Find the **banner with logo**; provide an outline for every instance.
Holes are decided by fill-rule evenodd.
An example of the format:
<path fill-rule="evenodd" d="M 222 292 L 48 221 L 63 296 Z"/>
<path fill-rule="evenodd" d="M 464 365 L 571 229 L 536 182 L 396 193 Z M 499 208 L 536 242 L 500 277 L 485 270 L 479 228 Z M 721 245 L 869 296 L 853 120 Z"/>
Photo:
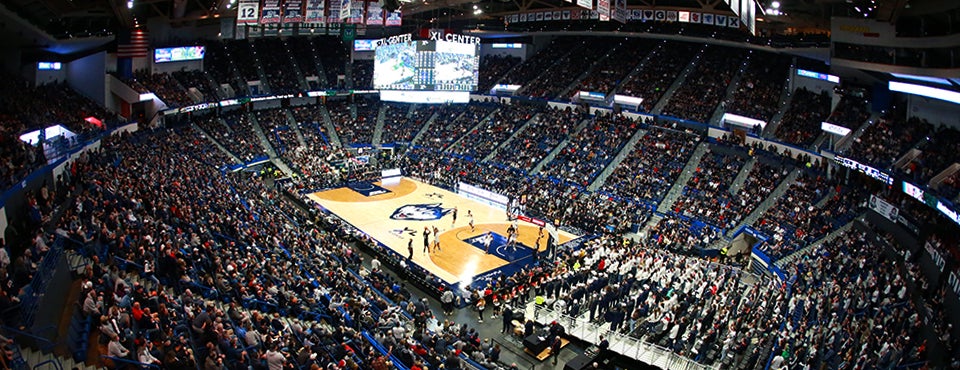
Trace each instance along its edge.
<path fill-rule="evenodd" d="M 402 13 L 399 9 L 398 11 L 389 12 L 386 17 L 385 24 L 387 26 L 402 26 Z"/>
<path fill-rule="evenodd" d="M 344 23 L 349 23 L 347 19 L 350 17 L 350 12 L 352 1 L 350 0 L 331 0 L 331 2 L 339 2 L 339 19 Z"/>
<path fill-rule="evenodd" d="M 623 23 L 626 23 L 628 16 L 628 11 L 626 7 L 626 0 L 614 0 L 614 7 L 613 12 L 610 17 L 616 21 Z"/>
<path fill-rule="evenodd" d="M 299 23 L 303 22 L 303 0 L 286 0 L 283 5 L 283 23 Z"/>
<path fill-rule="evenodd" d="M 714 25 L 714 14 L 708 13 L 704 13 L 702 16 L 702 23 L 710 25 Z"/>
<path fill-rule="evenodd" d="M 382 26 L 384 23 L 383 14 L 383 10 L 379 2 L 370 2 L 367 7 L 366 16 L 366 24 L 371 25 Z"/>
<path fill-rule="evenodd" d="M 364 7 L 366 3 L 362 1 L 351 1 L 349 5 L 349 11 L 348 16 L 346 22 L 352 24 L 363 24 L 364 12 Z M 341 12 L 346 11 L 342 9 Z"/>
<path fill-rule="evenodd" d="M 258 22 L 259 16 L 260 3 L 259 0 L 240 0 L 238 5 L 237 22 L 239 24 L 254 24 Z"/>
<path fill-rule="evenodd" d="M 576 3 L 579 6 L 588 9 L 593 9 L 593 0 L 577 0 Z"/>
<path fill-rule="evenodd" d="M 726 26 L 727 22 L 727 16 L 723 15 L 715 15 L 714 18 L 715 22 L 713 23 L 718 26 Z"/>
<path fill-rule="evenodd" d="M 307 0 L 306 7 L 304 22 L 307 23 L 324 23 L 324 8 L 325 0 Z"/>
<path fill-rule="evenodd" d="M 701 23 L 701 13 L 695 12 L 691 12 L 690 15 L 690 23 Z"/>
<path fill-rule="evenodd" d="M 875 195 L 871 194 L 868 205 L 870 209 L 878 213 L 892 222 L 896 223 L 898 219 L 899 212 L 898 208 Z"/>
<path fill-rule="evenodd" d="M 280 4 L 279 0 L 265 0 L 263 3 L 263 8 L 262 13 L 259 24 L 268 24 L 279 23 L 281 20 L 281 13 Z"/>

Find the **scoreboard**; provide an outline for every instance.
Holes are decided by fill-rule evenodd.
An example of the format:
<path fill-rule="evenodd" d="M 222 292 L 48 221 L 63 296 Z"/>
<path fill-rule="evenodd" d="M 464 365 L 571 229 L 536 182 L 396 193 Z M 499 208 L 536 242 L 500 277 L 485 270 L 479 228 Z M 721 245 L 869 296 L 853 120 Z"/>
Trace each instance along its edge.
<path fill-rule="evenodd" d="M 476 91 L 478 83 L 478 69 L 479 61 L 478 44 L 453 42 L 442 40 L 418 40 L 378 46 L 375 53 L 374 88 L 382 90 L 441 91 Z"/>

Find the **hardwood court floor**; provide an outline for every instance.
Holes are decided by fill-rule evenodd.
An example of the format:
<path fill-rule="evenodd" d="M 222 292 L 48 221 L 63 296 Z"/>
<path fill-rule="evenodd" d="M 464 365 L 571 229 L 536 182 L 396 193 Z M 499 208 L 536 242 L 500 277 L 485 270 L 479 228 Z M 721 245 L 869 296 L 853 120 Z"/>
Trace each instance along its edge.
<path fill-rule="evenodd" d="M 413 262 L 435 274 L 448 283 L 452 284 L 503 266 L 509 262 L 492 254 L 488 254 L 462 240 L 492 231 L 505 236 L 509 225 L 504 211 L 458 195 L 452 192 L 408 178 L 403 178 L 398 185 L 384 186 L 378 182 L 373 184 L 389 189 L 389 193 L 368 197 L 348 188 L 340 188 L 314 193 L 308 196 L 313 200 L 370 236 L 403 256 L 408 256 L 408 240 L 413 240 Z M 445 214 L 441 219 L 425 220 L 398 220 L 390 218 L 394 211 L 406 205 L 439 204 L 444 209 L 457 208 L 457 219 L 455 225 L 450 214 Z M 519 222 L 518 242 L 532 248 L 535 244 L 540 230 L 536 225 Z M 422 232 L 425 226 L 432 230 L 434 226 L 438 227 L 441 250 L 437 252 L 424 253 Z M 562 244 L 578 237 L 560 230 L 558 242 Z M 475 230 L 471 231 L 468 225 L 467 210 L 473 213 Z M 430 240 L 431 246 L 435 238 L 431 234 Z M 410 231 L 416 231 L 416 235 L 411 235 Z M 546 245 L 541 245 L 542 252 Z"/>

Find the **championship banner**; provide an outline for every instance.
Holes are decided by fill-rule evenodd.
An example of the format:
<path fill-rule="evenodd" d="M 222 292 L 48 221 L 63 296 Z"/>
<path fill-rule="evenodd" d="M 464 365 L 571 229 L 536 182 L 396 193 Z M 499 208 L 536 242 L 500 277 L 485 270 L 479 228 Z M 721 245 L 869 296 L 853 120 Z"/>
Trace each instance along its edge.
<path fill-rule="evenodd" d="M 331 0 L 339 2 L 339 7 L 340 11 L 339 18 L 343 23 L 350 23 L 346 20 L 350 17 L 350 12 L 352 1 L 350 0 Z"/>
<path fill-rule="evenodd" d="M 398 10 L 397 11 L 389 12 L 386 17 L 385 24 L 387 26 L 402 26 L 402 12 Z"/>
<path fill-rule="evenodd" d="M 369 2 L 366 14 L 366 25 L 384 26 L 383 10 L 379 2 Z"/>
<path fill-rule="evenodd" d="M 579 6 L 588 9 L 593 9 L 593 0 L 577 0 L 576 3 Z"/>
<path fill-rule="evenodd" d="M 303 22 L 303 0 L 286 0 L 283 6 L 283 23 L 299 23 Z"/>
<path fill-rule="evenodd" d="M 265 0 L 263 3 L 263 8 L 262 13 L 259 24 L 266 24 L 279 23 L 281 20 L 281 13 L 279 0 Z"/>
<path fill-rule="evenodd" d="M 254 24 L 258 22 L 260 6 L 259 0 L 240 0 L 238 5 L 237 22 L 239 24 Z"/>
<path fill-rule="evenodd" d="M 597 0 L 597 12 L 599 13 L 599 17 L 600 21 L 609 21 L 610 17 L 610 0 Z"/>
<path fill-rule="evenodd" d="M 330 0 L 329 6 L 328 23 L 335 24 L 342 23 L 341 16 L 341 0 Z"/>
<path fill-rule="evenodd" d="M 351 1 L 349 5 L 349 11 L 346 23 L 355 24 L 363 24 L 364 12 L 364 6 L 366 3 L 362 1 Z M 343 9 L 340 11 L 344 11 Z"/>
<path fill-rule="evenodd" d="M 324 15 L 324 8 L 325 0 L 307 0 L 305 16 L 304 23 L 324 23 L 325 20 Z"/>
<path fill-rule="evenodd" d="M 626 23 L 627 17 L 626 0 L 614 0 L 614 7 L 613 12 L 611 16 L 614 20 L 622 23 Z"/>

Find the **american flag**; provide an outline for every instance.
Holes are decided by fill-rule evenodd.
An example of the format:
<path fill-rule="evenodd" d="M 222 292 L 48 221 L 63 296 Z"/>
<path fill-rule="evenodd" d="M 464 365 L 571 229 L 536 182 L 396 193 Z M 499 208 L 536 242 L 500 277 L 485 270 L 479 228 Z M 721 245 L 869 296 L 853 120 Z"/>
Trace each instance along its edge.
<path fill-rule="evenodd" d="M 117 57 L 124 58 L 146 58 L 149 54 L 149 47 L 148 32 L 142 29 L 138 28 L 130 31 L 129 41 L 125 43 L 123 42 L 118 43 L 117 53 Z"/>

